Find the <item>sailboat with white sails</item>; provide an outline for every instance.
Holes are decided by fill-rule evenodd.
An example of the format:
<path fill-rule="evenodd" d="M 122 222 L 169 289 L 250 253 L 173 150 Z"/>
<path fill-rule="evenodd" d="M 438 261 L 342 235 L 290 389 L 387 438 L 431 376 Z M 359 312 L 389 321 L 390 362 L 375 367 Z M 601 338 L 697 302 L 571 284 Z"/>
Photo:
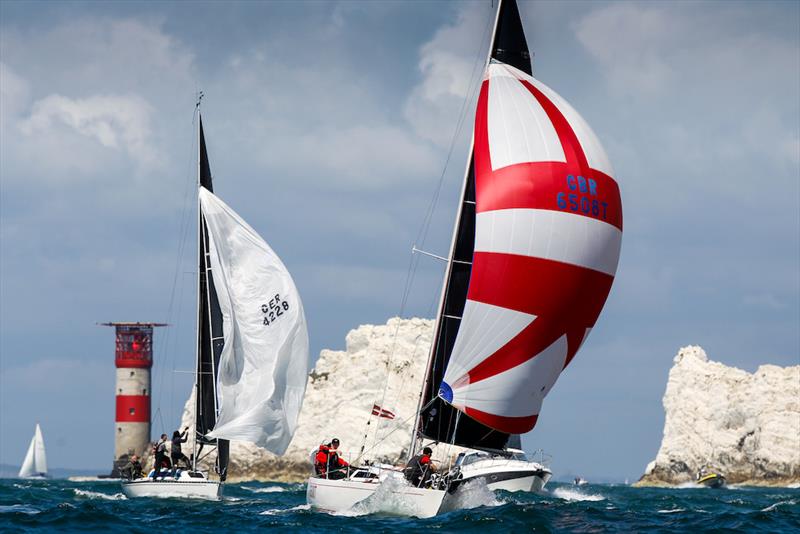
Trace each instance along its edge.
<path fill-rule="evenodd" d="M 32 479 L 45 479 L 48 477 L 47 472 L 47 463 L 45 446 L 40 426 L 37 422 L 35 430 L 18 475 L 19 478 Z"/>
<path fill-rule="evenodd" d="M 223 484 L 228 474 L 230 440 L 248 441 L 279 455 L 285 452 L 294 433 L 305 390 L 309 365 L 309 342 L 303 306 L 297 289 L 287 269 L 269 245 L 235 212 L 213 193 L 212 179 L 201 118 L 198 112 L 198 254 L 197 345 L 195 383 L 195 418 L 192 463 L 192 469 L 175 472 L 164 470 L 157 476 L 123 482 L 122 489 L 127 497 L 183 497 L 217 499 L 221 497 Z M 216 481 L 198 468 L 198 463 L 216 451 Z"/>
<path fill-rule="evenodd" d="M 515 0 L 500 0 L 477 104 L 473 134 L 434 333 L 411 442 L 409 459 L 425 445 L 453 445 L 501 455 L 509 453 L 509 440 L 534 428 L 544 399 L 589 334 L 607 299 L 617 269 L 622 237 L 622 208 L 619 190 L 609 159 L 590 126 L 560 95 L 533 77 L 530 56 Z M 369 466 L 353 470 L 346 480 L 308 479 L 307 501 L 313 508 L 341 512 L 369 499 L 376 490 L 401 477 L 395 467 Z M 471 476 L 467 469 L 457 466 L 431 479 L 430 490 L 391 483 L 388 493 L 407 502 L 417 516 L 429 517 L 448 507 L 447 495 Z"/>

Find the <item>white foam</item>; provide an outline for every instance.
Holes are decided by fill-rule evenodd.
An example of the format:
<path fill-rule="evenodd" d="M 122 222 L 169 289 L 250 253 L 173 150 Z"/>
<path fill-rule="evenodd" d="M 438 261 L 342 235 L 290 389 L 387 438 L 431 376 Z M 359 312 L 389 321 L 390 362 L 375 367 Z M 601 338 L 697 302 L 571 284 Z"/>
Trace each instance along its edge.
<path fill-rule="evenodd" d="M 591 494 L 586 494 L 576 489 L 564 487 L 557 487 L 552 492 L 553 496 L 569 501 L 600 501 L 605 500 L 605 497 L 601 495 Z"/>
<path fill-rule="evenodd" d="M 796 482 L 798 483 L 792 483 L 786 486 L 787 488 L 794 489 L 800 489 L 800 482 Z"/>
<path fill-rule="evenodd" d="M 335 515 L 357 516 L 378 513 L 403 516 L 415 516 L 420 512 L 412 501 L 404 496 L 399 490 L 404 486 L 408 486 L 408 484 L 404 479 L 397 477 L 389 477 L 379 485 L 375 491 L 367 498 L 355 504 L 349 511 L 336 513 Z"/>
<path fill-rule="evenodd" d="M 797 500 L 789 500 L 785 501 L 779 501 L 761 510 L 763 512 L 769 512 L 783 505 L 788 505 L 792 506 L 797 504 Z"/>
<path fill-rule="evenodd" d="M 661 513 L 666 514 L 683 512 L 687 510 L 686 509 L 680 508 L 677 508 L 673 509 L 669 509 L 657 510 L 657 513 Z"/>
<path fill-rule="evenodd" d="M 34 515 L 40 513 L 40 510 L 28 505 L 16 504 L 11 505 L 0 505 L 0 513 L 23 513 L 29 515 Z"/>
<path fill-rule="evenodd" d="M 304 504 L 300 505 L 291 508 L 285 509 L 273 509 L 267 510 L 260 512 L 260 515 L 275 515 L 289 512 L 310 510 L 310 504 Z"/>
<path fill-rule="evenodd" d="M 277 486 L 270 486 L 268 487 L 260 488 L 246 487 L 242 487 L 242 489 L 255 493 L 273 493 L 289 491 L 286 488 Z"/>
<path fill-rule="evenodd" d="M 477 478 L 462 485 L 451 495 L 447 499 L 447 510 L 470 509 L 485 506 L 499 506 L 506 503 L 497 499 L 496 494 L 489 488 L 484 478 Z"/>
<path fill-rule="evenodd" d="M 72 489 L 76 496 L 89 498 L 92 499 L 119 500 L 123 500 L 127 499 L 124 494 L 118 493 L 111 495 L 103 493 L 85 490 L 77 489 Z"/>

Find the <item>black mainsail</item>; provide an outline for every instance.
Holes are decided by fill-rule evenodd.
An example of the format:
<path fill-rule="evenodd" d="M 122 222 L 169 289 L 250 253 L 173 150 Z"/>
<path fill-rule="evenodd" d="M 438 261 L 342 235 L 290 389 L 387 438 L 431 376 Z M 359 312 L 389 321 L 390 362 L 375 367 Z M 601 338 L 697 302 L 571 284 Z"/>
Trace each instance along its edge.
<path fill-rule="evenodd" d="M 229 440 L 210 439 L 205 436 L 215 427 L 217 415 L 217 397 L 216 386 L 220 355 L 224 344 L 223 333 L 223 319 L 214 285 L 208 250 L 208 232 L 202 211 L 198 209 L 199 265 L 198 328 L 196 392 L 196 442 L 201 445 L 213 445 L 217 447 L 217 471 L 222 481 L 226 479 L 229 454 Z M 204 136 L 202 121 L 198 114 L 199 128 L 199 185 L 213 192 L 212 178 Z"/>
<path fill-rule="evenodd" d="M 436 323 L 434 340 L 428 364 L 421 400 L 421 409 L 416 430 L 419 437 L 476 449 L 501 450 L 507 447 L 510 435 L 493 429 L 480 423 L 453 407 L 438 396 L 438 390 L 454 346 L 467 298 L 472 266 L 475 236 L 475 196 L 474 153 L 471 149 L 459 213 L 453 238 L 444 288 Z M 500 0 L 489 57 L 513 66 L 532 75 L 530 56 L 522 25 L 516 0 Z"/>

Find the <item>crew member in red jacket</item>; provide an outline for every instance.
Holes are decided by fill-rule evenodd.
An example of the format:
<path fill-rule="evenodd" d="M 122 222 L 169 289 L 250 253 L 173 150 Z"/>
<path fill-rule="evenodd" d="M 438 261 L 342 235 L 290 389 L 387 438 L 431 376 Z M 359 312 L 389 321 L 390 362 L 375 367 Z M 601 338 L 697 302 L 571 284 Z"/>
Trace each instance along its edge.
<path fill-rule="evenodd" d="M 338 456 L 339 439 L 335 438 L 328 444 L 321 444 L 315 458 L 315 468 L 317 475 L 323 478 L 334 479 L 341 479 L 347 477 L 347 469 L 350 465 L 343 459 Z"/>

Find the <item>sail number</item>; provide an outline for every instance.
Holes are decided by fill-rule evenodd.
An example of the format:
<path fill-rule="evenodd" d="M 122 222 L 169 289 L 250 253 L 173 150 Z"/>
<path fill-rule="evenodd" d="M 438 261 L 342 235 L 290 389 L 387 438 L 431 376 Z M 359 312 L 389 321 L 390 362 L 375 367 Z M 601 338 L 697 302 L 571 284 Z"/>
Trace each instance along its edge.
<path fill-rule="evenodd" d="M 287 311 L 288 311 L 290 307 L 288 302 L 281 299 L 279 294 L 277 294 L 267 303 L 261 305 L 261 311 L 264 315 L 263 320 L 263 325 L 269 326 Z"/>
<path fill-rule="evenodd" d="M 597 182 L 591 178 L 587 179 L 582 176 L 566 175 L 566 187 L 575 193 L 561 192 L 557 193 L 556 198 L 557 206 L 563 210 L 569 210 L 575 212 L 579 212 L 606 220 L 608 203 L 590 197 L 597 196 Z"/>

